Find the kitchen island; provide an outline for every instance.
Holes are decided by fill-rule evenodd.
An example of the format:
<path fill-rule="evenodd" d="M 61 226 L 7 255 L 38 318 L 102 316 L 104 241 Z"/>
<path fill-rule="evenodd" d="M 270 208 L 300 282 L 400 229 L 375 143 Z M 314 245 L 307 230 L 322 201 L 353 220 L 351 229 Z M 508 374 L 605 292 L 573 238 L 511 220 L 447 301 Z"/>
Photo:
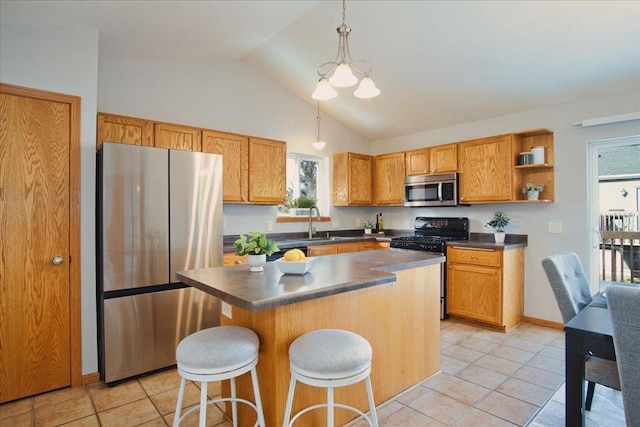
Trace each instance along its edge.
<path fill-rule="evenodd" d="M 440 336 L 439 315 L 440 293 L 440 264 L 446 260 L 441 254 L 386 251 L 368 251 L 355 253 L 317 257 L 310 271 L 304 275 L 283 275 L 274 262 L 267 263 L 263 273 L 249 273 L 249 266 L 243 265 L 178 272 L 178 278 L 185 283 L 217 297 L 227 304 L 222 311 L 221 324 L 244 326 L 254 330 L 260 338 L 258 373 L 266 422 L 269 427 L 282 425 L 290 376 L 288 349 L 293 340 L 306 332 L 326 328 L 335 328 L 353 331 L 369 341 L 373 349 L 371 377 L 376 406 L 439 371 Z M 353 405 L 364 411 L 368 409 L 363 383 L 336 389 L 336 401 Z M 298 383 L 294 403 L 294 412 L 303 407 L 326 401 L 326 391 Z M 316 410 L 302 416 L 298 423 L 305 426 L 326 425 L 324 410 Z M 237 379 L 239 395 L 253 400 L 249 375 Z M 336 413 L 336 425 L 342 425 L 356 416 L 350 412 L 338 409 Z M 253 425 L 254 415 L 250 409 L 242 408 L 240 425 Z"/>

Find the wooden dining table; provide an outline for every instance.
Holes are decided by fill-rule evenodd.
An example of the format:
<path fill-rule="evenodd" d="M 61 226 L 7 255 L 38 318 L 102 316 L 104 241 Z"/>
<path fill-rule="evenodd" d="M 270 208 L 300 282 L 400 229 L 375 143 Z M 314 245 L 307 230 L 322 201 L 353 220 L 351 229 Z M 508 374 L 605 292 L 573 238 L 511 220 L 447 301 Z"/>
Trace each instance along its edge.
<path fill-rule="evenodd" d="M 638 288 L 640 284 L 610 281 L 600 281 L 600 292 L 588 306 L 583 309 L 565 324 L 565 336 L 566 398 L 565 402 L 566 426 L 585 426 L 585 411 L 584 404 L 585 400 L 584 379 L 585 361 L 587 356 L 594 356 L 610 360 L 616 360 L 611 323 L 606 297 L 606 291 L 609 286 L 622 286 Z"/>

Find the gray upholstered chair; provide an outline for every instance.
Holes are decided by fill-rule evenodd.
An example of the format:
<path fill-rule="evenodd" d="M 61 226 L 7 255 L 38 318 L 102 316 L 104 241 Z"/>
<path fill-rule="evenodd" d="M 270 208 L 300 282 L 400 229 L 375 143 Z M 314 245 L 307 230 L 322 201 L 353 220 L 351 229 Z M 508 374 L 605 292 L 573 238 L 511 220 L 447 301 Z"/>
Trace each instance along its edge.
<path fill-rule="evenodd" d="M 578 256 L 572 252 L 566 252 L 545 257 L 541 262 L 554 294 L 565 324 L 593 300 L 589 284 Z M 585 362 L 585 378 L 588 382 L 587 394 L 585 408 L 590 411 L 596 383 L 615 389 L 620 391 L 620 381 L 616 362 L 590 356 Z"/>
<path fill-rule="evenodd" d="M 609 311 L 612 323 L 613 338 L 620 378 L 626 422 L 629 427 L 640 427 L 640 288 L 623 287 L 614 285 L 607 288 L 607 296 Z"/>

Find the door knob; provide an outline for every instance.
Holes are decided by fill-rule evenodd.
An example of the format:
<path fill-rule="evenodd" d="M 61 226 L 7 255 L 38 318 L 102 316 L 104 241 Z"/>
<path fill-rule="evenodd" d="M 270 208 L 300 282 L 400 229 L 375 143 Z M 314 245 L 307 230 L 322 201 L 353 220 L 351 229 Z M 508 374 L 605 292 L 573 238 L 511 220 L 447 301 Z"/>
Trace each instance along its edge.
<path fill-rule="evenodd" d="M 54 255 L 51 260 L 52 264 L 56 265 L 57 266 L 62 264 L 64 260 L 64 259 L 62 256 L 58 255 Z"/>

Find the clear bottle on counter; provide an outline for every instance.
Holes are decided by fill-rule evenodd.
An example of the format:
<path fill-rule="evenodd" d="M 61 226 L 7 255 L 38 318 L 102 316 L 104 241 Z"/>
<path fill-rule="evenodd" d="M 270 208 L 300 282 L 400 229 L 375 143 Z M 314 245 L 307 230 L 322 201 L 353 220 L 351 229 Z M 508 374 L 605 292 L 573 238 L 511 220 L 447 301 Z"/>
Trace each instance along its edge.
<path fill-rule="evenodd" d="M 378 228 L 378 232 L 380 233 L 384 231 L 383 220 L 382 213 L 380 213 L 379 216 Z"/>

